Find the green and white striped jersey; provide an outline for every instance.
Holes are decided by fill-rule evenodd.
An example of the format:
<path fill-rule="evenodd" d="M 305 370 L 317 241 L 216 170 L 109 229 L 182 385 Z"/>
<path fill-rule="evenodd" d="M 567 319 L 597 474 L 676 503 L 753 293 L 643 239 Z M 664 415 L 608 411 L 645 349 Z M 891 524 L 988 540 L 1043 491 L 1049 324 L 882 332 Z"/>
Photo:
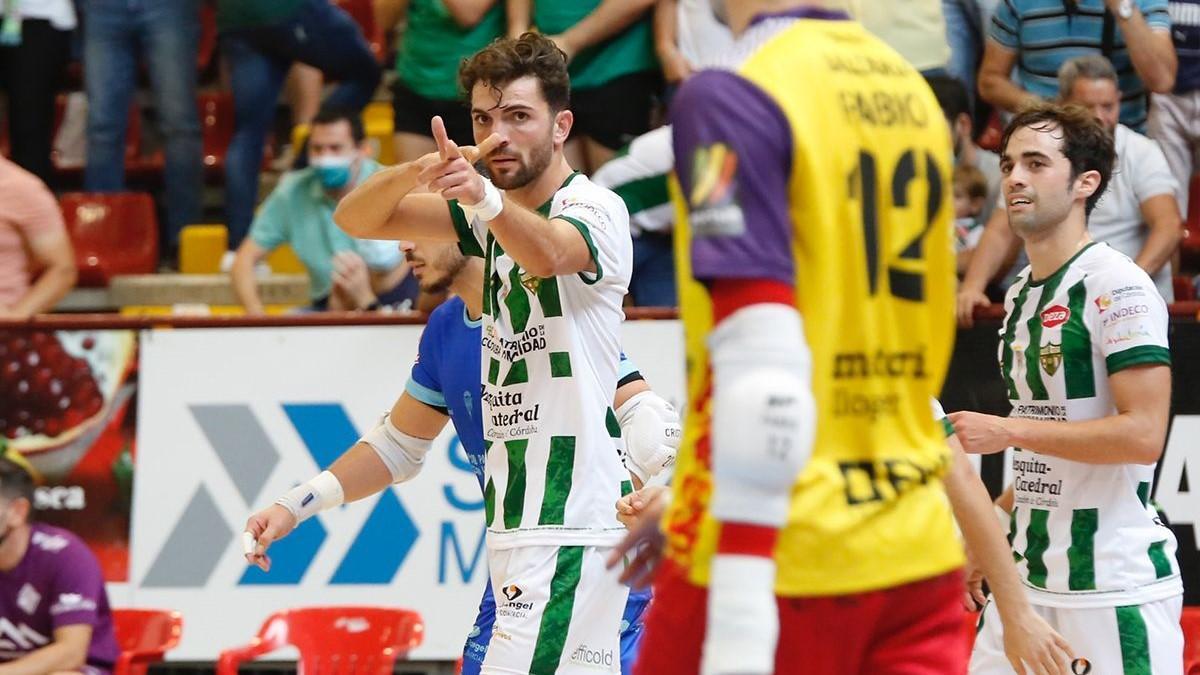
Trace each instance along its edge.
<path fill-rule="evenodd" d="M 1116 415 L 1107 377 L 1127 367 L 1151 364 L 1169 365 L 1166 305 L 1148 275 L 1124 255 L 1101 243 L 1090 243 L 1050 277 L 1033 282 L 1028 266 L 1008 291 L 998 356 L 1015 417 L 1076 422 Z M 1085 464 L 1014 447 L 1012 461 L 1015 508 L 1010 525 L 1010 541 L 1033 603 L 1058 607 L 1116 606 L 1151 602 L 1183 593 L 1175 556 L 1176 541 L 1148 503 L 1155 466 L 1130 464 Z"/>
<path fill-rule="evenodd" d="M 613 190 L 624 202 L 629 212 L 631 231 L 635 237 L 643 232 L 669 232 L 674 222 L 674 206 L 671 202 L 668 191 L 668 176 L 674 168 L 674 156 L 671 127 L 666 125 L 638 136 L 621 152 L 596 170 L 592 177 L 595 184 Z"/>
<path fill-rule="evenodd" d="M 611 407 L 618 375 L 620 325 L 624 317 L 622 307 L 631 274 L 632 250 L 627 211 L 618 196 L 575 172 L 539 211 L 547 217 L 565 220 L 578 229 L 590 249 L 597 271 L 542 279 L 527 273 L 505 252 L 481 220 L 468 223 L 462 210 L 451 201 L 451 211 L 463 253 L 485 258 L 481 367 L 483 428 L 487 454 L 485 464 L 485 509 L 489 549 L 505 549 L 519 546 L 614 545 L 625 531 L 616 519 L 614 504 L 632 485 L 619 455 L 620 429 Z"/>

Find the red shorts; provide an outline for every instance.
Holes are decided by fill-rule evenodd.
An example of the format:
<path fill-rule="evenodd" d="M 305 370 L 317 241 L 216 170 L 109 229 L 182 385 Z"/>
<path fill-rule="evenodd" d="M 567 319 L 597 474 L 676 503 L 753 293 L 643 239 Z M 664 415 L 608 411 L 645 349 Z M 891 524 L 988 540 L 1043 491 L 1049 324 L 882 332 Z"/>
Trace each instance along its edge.
<path fill-rule="evenodd" d="M 780 627 L 775 669 L 776 675 L 959 675 L 966 672 L 969 654 L 961 600 L 963 585 L 958 571 L 884 590 L 841 596 L 778 599 Z M 689 583 L 681 567 L 666 560 L 654 583 L 654 598 L 649 607 L 644 634 L 634 672 L 638 675 L 695 675 L 699 673 L 701 650 L 706 625 L 707 589 Z"/>

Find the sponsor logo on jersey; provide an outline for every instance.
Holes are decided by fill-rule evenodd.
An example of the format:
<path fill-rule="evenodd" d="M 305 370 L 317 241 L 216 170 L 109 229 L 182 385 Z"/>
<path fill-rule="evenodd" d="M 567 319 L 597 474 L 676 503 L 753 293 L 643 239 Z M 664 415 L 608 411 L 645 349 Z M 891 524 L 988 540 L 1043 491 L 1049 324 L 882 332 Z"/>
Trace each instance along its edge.
<path fill-rule="evenodd" d="M 96 611 L 96 602 L 78 593 L 64 593 L 59 595 L 57 603 L 50 608 L 51 615 L 55 615 L 68 612 L 79 611 Z"/>
<path fill-rule="evenodd" d="M 41 532 L 34 532 L 31 538 L 32 545 L 36 546 L 47 552 L 55 553 L 59 552 L 68 546 L 70 542 L 67 538 L 60 535 L 51 535 Z"/>
<path fill-rule="evenodd" d="M 521 588 L 515 585 L 510 585 L 502 588 L 501 591 L 506 598 L 511 602 L 523 595 L 523 592 Z"/>
<path fill-rule="evenodd" d="M 19 656 L 21 652 L 32 651 L 50 643 L 50 637 L 41 634 L 23 623 L 13 623 L 9 619 L 0 617 L 0 651 Z"/>
<path fill-rule="evenodd" d="M 78 511 L 86 508 L 86 494 L 84 488 L 80 486 L 63 486 L 40 487 L 35 490 L 34 501 L 34 509 L 38 511 L 51 510 L 61 510 Z"/>
<path fill-rule="evenodd" d="M 1103 322 L 1104 327 L 1116 324 L 1148 314 L 1151 310 L 1147 304 L 1138 304 L 1134 305 L 1125 305 L 1113 310 L 1105 315 Z"/>
<path fill-rule="evenodd" d="M 1112 299 L 1110 294 L 1106 293 L 1095 298 L 1094 302 L 1098 308 L 1100 313 L 1102 314 L 1112 305 Z"/>
<path fill-rule="evenodd" d="M 1062 362 L 1063 357 L 1061 343 L 1051 343 L 1044 344 L 1040 350 L 1039 359 L 1042 367 L 1048 375 L 1052 376 L 1056 374 Z"/>
<path fill-rule="evenodd" d="M 1091 673 L 1092 667 L 1089 660 L 1085 658 L 1077 658 L 1071 662 L 1070 667 L 1073 675 L 1087 675 Z"/>
<path fill-rule="evenodd" d="M 534 602 L 517 602 L 523 595 L 523 591 L 518 585 L 508 585 L 500 589 L 502 595 L 506 598 L 506 602 L 502 603 L 496 610 L 496 615 L 514 618 L 526 618 L 529 612 L 533 610 L 534 606 Z"/>
<path fill-rule="evenodd" d="M 1070 310 L 1062 305 L 1054 305 L 1045 309 L 1041 314 L 1041 322 L 1044 328 L 1053 328 L 1061 325 L 1070 319 Z"/>
<path fill-rule="evenodd" d="M 41 601 L 41 595 L 31 584 L 27 583 L 22 586 L 18 594 L 17 605 L 27 614 L 33 615 Z"/>
<path fill-rule="evenodd" d="M 736 153 L 728 146 L 721 142 L 695 149 L 692 158 L 692 188 L 688 198 L 691 214 L 691 226 L 695 237 L 736 236 L 744 234 L 746 229 L 744 212 L 736 201 L 736 176 L 738 160 Z"/>
<path fill-rule="evenodd" d="M 526 272 L 521 275 L 521 285 L 531 293 L 535 295 L 538 291 L 542 282 L 542 278 L 538 277 L 527 272 Z"/>
<path fill-rule="evenodd" d="M 1131 330 L 1126 330 L 1106 337 L 1105 344 L 1111 346 L 1122 344 L 1142 339 L 1148 339 L 1152 337 L 1149 332 L 1140 328 L 1136 328 Z"/>
<path fill-rule="evenodd" d="M 616 657 L 613 650 L 605 649 L 592 649 L 585 644 L 581 644 L 571 653 L 570 662 L 585 666 L 606 669 L 613 669 Z"/>

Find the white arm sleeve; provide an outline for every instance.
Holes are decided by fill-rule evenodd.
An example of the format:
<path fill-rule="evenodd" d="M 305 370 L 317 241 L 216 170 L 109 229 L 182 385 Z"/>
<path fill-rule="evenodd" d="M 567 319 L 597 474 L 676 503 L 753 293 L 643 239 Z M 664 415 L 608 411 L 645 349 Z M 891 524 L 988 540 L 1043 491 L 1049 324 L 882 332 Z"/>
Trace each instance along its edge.
<path fill-rule="evenodd" d="M 424 459 L 431 445 L 432 440 L 422 439 L 406 434 L 393 425 L 388 414 L 377 426 L 362 437 L 360 441 L 371 446 L 390 471 L 394 483 L 404 482 L 416 476 L 423 467 Z"/>

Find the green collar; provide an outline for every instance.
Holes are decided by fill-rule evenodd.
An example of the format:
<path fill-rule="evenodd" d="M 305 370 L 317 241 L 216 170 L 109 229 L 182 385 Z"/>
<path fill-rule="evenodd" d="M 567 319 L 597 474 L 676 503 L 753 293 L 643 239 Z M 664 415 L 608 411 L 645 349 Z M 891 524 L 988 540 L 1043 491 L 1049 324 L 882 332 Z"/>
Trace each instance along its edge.
<path fill-rule="evenodd" d="M 554 197 L 553 196 L 535 210 L 544 217 L 549 218 L 550 211 Z M 558 190 L 556 190 L 555 195 L 560 190 L 568 186 L 576 176 L 582 175 L 580 171 L 573 171 L 564 181 Z"/>

